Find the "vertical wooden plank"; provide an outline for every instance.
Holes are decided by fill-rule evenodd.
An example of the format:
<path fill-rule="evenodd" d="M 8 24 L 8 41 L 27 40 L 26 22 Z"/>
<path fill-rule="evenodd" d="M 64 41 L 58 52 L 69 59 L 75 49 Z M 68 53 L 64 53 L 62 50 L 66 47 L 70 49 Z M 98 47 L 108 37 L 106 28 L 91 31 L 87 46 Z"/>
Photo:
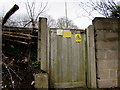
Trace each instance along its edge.
<path fill-rule="evenodd" d="M 38 48 L 38 60 L 41 61 L 41 69 L 47 72 L 47 38 L 48 40 L 47 35 L 47 19 L 45 18 L 39 18 L 39 25 L 38 38 L 38 45 L 39 43 Z M 41 58 L 41 59 L 40 60 L 40 58 Z"/>
<path fill-rule="evenodd" d="M 73 62 L 74 63 L 73 70 L 74 71 L 74 82 L 77 82 L 77 79 L 78 79 L 78 56 L 79 54 L 78 54 L 78 47 L 79 47 L 77 42 L 75 41 L 75 36 L 74 36 L 74 43 L 73 43 L 73 53 L 74 53 Z M 75 35 L 75 34 L 74 34 Z"/>
<path fill-rule="evenodd" d="M 69 50 L 69 46 L 68 48 L 69 43 L 68 38 L 66 38 L 67 40 L 67 46 L 66 44 L 67 50 L 67 67 L 66 65 L 67 71 L 67 82 L 71 82 L 68 80 L 70 79 L 69 72 L 69 58 L 68 60 L 69 52 L 68 54 Z"/>
<path fill-rule="evenodd" d="M 63 53 L 64 55 L 63 50 L 63 37 L 61 35 L 61 52 L 62 50 L 61 55 L 61 83 L 65 82 L 64 81 L 64 77 L 63 79 L 64 73 L 64 69 L 63 65 L 64 67 L 64 62 Z"/>
<path fill-rule="evenodd" d="M 68 78 L 67 76 L 68 80 L 68 82 L 71 82 L 71 78 L 72 78 L 71 74 L 71 70 L 72 66 L 71 67 L 72 60 L 72 56 L 71 51 L 72 53 L 71 46 L 71 38 L 67 38 L 67 69 L 68 73 L 67 71 Z"/>
<path fill-rule="evenodd" d="M 53 63 L 54 67 L 53 68 L 53 72 L 55 83 L 59 82 L 58 81 L 58 74 L 57 61 L 58 60 L 57 57 L 57 41 L 56 30 L 52 30 L 54 31 L 54 41 L 53 45 L 54 43 L 53 50 L 53 56 L 54 54 L 53 59 Z"/>
<path fill-rule="evenodd" d="M 67 73 L 68 75 L 67 71 L 68 73 L 67 68 L 67 62 L 68 64 L 67 59 L 67 38 L 64 38 L 63 36 L 62 41 L 62 52 L 63 50 L 62 55 L 62 65 L 63 73 L 62 71 L 63 75 L 63 78 L 62 78 L 64 82 L 67 82 L 67 77 L 68 77 Z"/>
<path fill-rule="evenodd" d="M 66 45 L 64 41 L 65 41 L 65 37 L 64 39 L 61 35 L 61 47 L 62 45 L 61 49 L 62 53 L 61 51 L 61 75 L 62 73 L 61 78 L 61 83 L 64 83 L 66 79 L 66 75 L 65 77 L 66 73 L 66 66 L 65 55 L 64 57 L 65 53 L 65 49 L 64 51 Z"/>
<path fill-rule="evenodd" d="M 81 55 L 80 66 L 81 76 L 80 80 L 83 81 L 84 79 L 84 74 L 83 71 L 84 73 L 83 62 L 84 58 L 83 54 L 84 56 L 83 49 L 84 48 L 83 45 L 84 41 L 83 40 L 83 34 L 81 34 L 82 38 L 81 45 L 80 44 L 81 50 Z"/>
<path fill-rule="evenodd" d="M 62 81 L 62 58 L 61 60 L 62 54 L 62 37 L 61 36 L 57 36 L 57 62 L 58 76 L 58 83 L 61 83 Z"/>
<path fill-rule="evenodd" d="M 81 63 L 80 62 L 81 58 L 80 60 L 80 48 L 79 44 L 81 43 L 76 42 L 76 53 L 75 53 L 77 58 L 76 59 L 76 65 L 77 67 L 76 68 L 77 72 L 76 70 L 77 74 L 77 83 L 79 80 L 79 76 L 82 76 L 80 75 L 79 75 L 79 71 L 80 69 L 79 68 Z"/>
<path fill-rule="evenodd" d="M 82 42 L 83 51 L 82 49 L 83 57 L 82 63 L 83 73 L 83 81 L 86 82 L 86 78 L 85 80 L 86 76 L 85 72 L 86 73 L 85 71 L 85 67 L 86 55 L 86 44 L 85 46 L 86 42 L 85 33 L 83 33 L 82 35 L 83 39 L 82 37 L 83 44 Z"/>
<path fill-rule="evenodd" d="M 75 53 L 76 52 L 75 47 L 76 49 L 75 38 L 75 34 L 74 31 L 71 39 L 72 45 L 72 63 L 71 61 L 72 65 L 72 82 L 75 82 L 77 77 L 76 78 L 77 75 L 77 71 L 76 73 L 77 70 L 73 68 L 76 68 L 76 62 L 75 64 L 76 60 Z"/>
<path fill-rule="evenodd" d="M 83 77 L 82 78 L 83 74 L 83 52 L 82 51 L 83 47 L 82 43 L 83 45 L 83 40 L 81 40 L 81 42 L 79 44 L 79 60 L 78 61 L 79 65 L 78 70 L 79 68 L 78 72 L 79 76 L 78 77 L 79 82 L 82 81 Z M 81 33 L 81 36 L 83 39 L 82 35 Z"/>

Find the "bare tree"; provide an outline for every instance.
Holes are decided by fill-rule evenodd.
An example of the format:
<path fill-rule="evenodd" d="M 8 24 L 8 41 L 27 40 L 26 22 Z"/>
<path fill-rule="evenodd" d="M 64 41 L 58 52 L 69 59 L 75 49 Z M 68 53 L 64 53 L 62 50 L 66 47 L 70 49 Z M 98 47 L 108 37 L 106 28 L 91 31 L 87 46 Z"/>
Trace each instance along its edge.
<path fill-rule="evenodd" d="M 46 14 L 47 20 L 47 26 L 50 28 L 55 28 L 56 27 L 56 23 L 55 18 L 54 20 L 51 16 L 47 15 Z"/>
<path fill-rule="evenodd" d="M 17 19 L 9 18 L 6 23 L 5 25 L 7 26 L 18 27 L 18 22 L 14 20 L 16 20 Z"/>
<path fill-rule="evenodd" d="M 57 28 L 66 28 L 66 26 L 67 26 L 67 28 L 69 28 L 69 29 L 77 29 L 78 27 L 76 25 L 75 26 L 72 20 L 70 20 L 67 18 L 67 22 L 65 17 L 62 17 L 60 18 L 56 21 L 56 26 Z M 66 24 L 67 24 L 67 25 Z"/>
<path fill-rule="evenodd" d="M 48 28 L 66 28 L 66 22 L 67 24 L 69 29 L 75 29 L 79 28 L 75 25 L 74 24 L 72 20 L 67 19 L 67 23 L 66 21 L 66 17 L 62 17 L 57 19 L 58 20 L 53 19 L 50 15 L 45 15 L 46 18 L 47 16 L 47 24 Z"/>
<path fill-rule="evenodd" d="M 44 5 L 42 1 L 40 3 L 38 8 L 35 0 L 33 0 L 31 3 L 27 0 L 25 4 L 27 12 L 29 19 L 29 20 L 25 25 L 24 27 L 30 24 L 32 24 L 32 28 L 35 28 L 37 23 L 37 21 L 40 15 L 45 12 L 45 11 L 47 7 L 48 2 L 47 1 Z"/>
<path fill-rule="evenodd" d="M 28 16 L 24 15 L 22 16 L 20 15 L 16 16 L 18 15 L 14 16 L 13 16 L 8 19 L 5 25 L 7 26 L 18 27 L 22 27 L 26 25 L 26 24 L 29 20 Z M 0 21 L 2 24 L 3 17 L 4 16 L 0 16 Z"/>
<path fill-rule="evenodd" d="M 90 1 L 83 3 L 85 2 L 80 2 L 79 5 L 82 9 L 84 9 L 85 12 L 90 16 L 94 17 L 94 15 L 92 13 L 95 11 L 102 15 L 106 17 L 110 17 L 111 14 L 113 10 L 116 10 L 118 5 L 116 0 L 88 0 Z"/>
<path fill-rule="evenodd" d="M 17 17 L 16 22 L 17 20 L 16 24 L 17 23 L 19 27 L 27 25 L 25 24 L 28 23 L 29 19 L 30 18 L 26 15 L 22 16 L 17 16 L 16 19 Z M 29 28 L 29 25 L 28 26 Z"/>

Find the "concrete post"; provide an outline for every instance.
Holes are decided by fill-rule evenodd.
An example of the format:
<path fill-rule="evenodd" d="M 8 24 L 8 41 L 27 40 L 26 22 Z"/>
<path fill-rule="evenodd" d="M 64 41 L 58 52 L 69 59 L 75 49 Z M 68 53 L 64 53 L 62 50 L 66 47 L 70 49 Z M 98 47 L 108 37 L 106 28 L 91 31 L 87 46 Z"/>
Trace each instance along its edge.
<path fill-rule="evenodd" d="M 41 61 L 41 69 L 45 71 L 47 71 L 47 38 L 48 40 L 47 36 L 47 32 L 48 34 L 47 29 L 47 19 L 45 18 L 39 18 L 39 24 L 38 37 L 38 61 Z"/>
<path fill-rule="evenodd" d="M 48 42 L 47 41 L 48 37 L 47 32 L 48 34 L 47 27 L 47 19 L 45 18 L 39 18 L 39 22 L 38 37 L 38 58 L 37 56 L 39 62 L 40 61 L 41 62 L 41 66 L 40 69 L 46 72 L 48 71 L 47 68 L 47 60 L 48 62 L 47 57 L 48 59 L 47 46 Z M 35 87 L 37 90 L 42 89 L 48 90 L 48 73 L 44 73 L 40 72 L 42 73 L 34 74 L 35 80 Z"/>
<path fill-rule="evenodd" d="M 0 88 L 2 88 L 2 24 L 0 24 Z"/>
<path fill-rule="evenodd" d="M 96 88 L 97 87 L 96 84 L 96 65 L 95 52 L 95 46 L 94 33 L 94 28 L 91 24 L 87 29 L 87 45 L 88 49 L 87 47 L 88 62 L 88 79 L 87 83 L 88 87 L 92 88 Z"/>
<path fill-rule="evenodd" d="M 118 75 L 118 87 L 120 87 L 120 20 L 118 18 L 118 73 L 117 71 Z"/>

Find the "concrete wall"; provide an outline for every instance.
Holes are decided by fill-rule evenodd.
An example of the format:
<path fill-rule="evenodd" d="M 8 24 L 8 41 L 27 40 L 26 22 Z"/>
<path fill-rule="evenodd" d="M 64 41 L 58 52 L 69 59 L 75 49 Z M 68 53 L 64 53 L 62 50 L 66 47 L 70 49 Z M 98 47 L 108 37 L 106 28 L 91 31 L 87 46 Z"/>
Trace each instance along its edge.
<path fill-rule="evenodd" d="M 38 73 L 40 74 L 36 74 L 34 75 L 35 81 L 35 88 L 38 90 L 39 90 L 43 89 L 48 90 L 48 74 L 46 73 Z"/>
<path fill-rule="evenodd" d="M 119 20 L 117 19 L 112 19 L 108 18 L 110 19 L 102 18 L 96 18 L 93 20 L 93 24 L 95 32 L 94 31 L 95 35 L 95 50 L 97 66 L 97 84 L 98 88 L 107 88 L 116 87 L 120 86 L 120 67 L 119 63 L 120 64 L 119 45 L 120 45 L 119 42 L 119 33 L 118 33 L 120 29 L 119 24 L 120 26 Z"/>
<path fill-rule="evenodd" d="M 117 71 L 118 75 L 117 73 L 118 77 L 118 87 L 120 87 L 120 19 L 118 22 L 118 73 Z"/>

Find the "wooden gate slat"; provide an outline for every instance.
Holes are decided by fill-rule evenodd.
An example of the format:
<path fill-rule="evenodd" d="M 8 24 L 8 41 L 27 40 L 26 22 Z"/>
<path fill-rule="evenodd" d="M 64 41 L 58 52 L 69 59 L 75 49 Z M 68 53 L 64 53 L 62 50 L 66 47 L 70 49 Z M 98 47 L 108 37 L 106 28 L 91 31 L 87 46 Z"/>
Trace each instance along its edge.
<path fill-rule="evenodd" d="M 50 48 L 51 52 L 51 61 L 50 65 L 51 65 L 50 71 L 51 69 L 51 77 L 50 77 L 51 79 L 50 84 L 53 84 L 50 86 L 53 86 L 55 88 L 62 88 L 79 87 L 86 87 L 85 76 L 86 78 L 85 73 L 85 54 L 83 53 L 87 53 L 85 51 L 85 43 L 84 39 L 79 43 L 75 41 L 75 32 L 77 31 L 73 30 L 72 31 L 72 37 L 68 38 L 64 37 L 60 35 L 57 35 L 57 30 L 52 30 L 51 28 L 51 34 L 50 32 L 51 39 L 50 37 L 51 41 L 50 39 L 51 49 Z M 84 34 L 86 33 L 83 33 L 82 38 L 84 38 Z"/>

